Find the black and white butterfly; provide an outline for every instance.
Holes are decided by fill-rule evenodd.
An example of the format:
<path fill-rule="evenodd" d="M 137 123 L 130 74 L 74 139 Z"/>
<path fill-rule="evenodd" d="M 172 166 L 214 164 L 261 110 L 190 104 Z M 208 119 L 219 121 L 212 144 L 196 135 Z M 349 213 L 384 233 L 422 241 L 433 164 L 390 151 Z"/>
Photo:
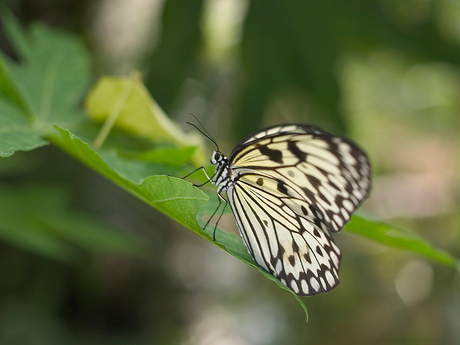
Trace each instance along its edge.
<path fill-rule="evenodd" d="M 234 148 L 228 159 L 217 149 L 212 153 L 211 162 L 216 166 L 214 175 L 207 180 L 218 187 L 217 193 L 221 201 L 228 202 L 221 194 L 226 193 L 242 239 L 249 252 L 260 267 L 277 277 L 289 288 L 298 295 L 307 296 L 330 291 L 339 284 L 339 271 L 341 252 L 330 235 L 341 230 L 350 219 L 351 215 L 368 195 L 371 184 L 371 167 L 368 157 L 356 144 L 347 139 L 332 135 L 315 126 L 299 124 L 290 124 L 269 127 L 243 139 Z"/>

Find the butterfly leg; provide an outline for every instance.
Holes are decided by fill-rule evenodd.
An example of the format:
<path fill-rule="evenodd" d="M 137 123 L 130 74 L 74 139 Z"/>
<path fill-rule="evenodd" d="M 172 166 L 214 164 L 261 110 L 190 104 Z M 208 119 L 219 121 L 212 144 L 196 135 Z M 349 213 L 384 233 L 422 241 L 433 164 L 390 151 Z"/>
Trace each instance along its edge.
<path fill-rule="evenodd" d="M 222 203 L 221 199 L 219 197 L 219 203 L 217 207 L 203 228 L 204 231 L 208 225 L 217 212 L 220 207 Z"/>
<path fill-rule="evenodd" d="M 202 167 L 199 167 L 186 175 L 180 178 L 180 179 L 184 179 L 191 175 L 197 171 L 201 169 L 202 170 L 203 170 L 208 178 L 209 180 L 209 177 L 204 167 L 205 166 L 200 166 Z"/>
<path fill-rule="evenodd" d="M 214 228 L 213 235 L 213 242 L 216 242 L 216 236 L 215 238 L 217 228 L 220 221 L 223 215 L 228 204 L 228 201 L 219 193 L 218 192 L 219 202 L 219 208 L 223 200 L 224 204 L 225 202 L 224 207 L 218 219 Z M 216 210 L 217 212 L 217 209 Z"/>
<path fill-rule="evenodd" d="M 201 169 L 204 173 L 208 180 L 202 184 L 199 185 L 193 184 L 195 187 L 200 187 L 206 184 L 211 181 L 215 174 L 210 177 L 204 167 L 205 166 L 202 166 L 194 170 L 186 175 L 180 178 L 183 179 L 184 179 L 191 175 L 197 171 Z"/>

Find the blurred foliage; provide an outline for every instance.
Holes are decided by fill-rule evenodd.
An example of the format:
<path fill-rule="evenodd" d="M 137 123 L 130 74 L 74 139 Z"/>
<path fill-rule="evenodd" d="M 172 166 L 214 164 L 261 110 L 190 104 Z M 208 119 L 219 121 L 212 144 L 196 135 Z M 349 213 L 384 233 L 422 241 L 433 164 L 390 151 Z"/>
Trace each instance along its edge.
<path fill-rule="evenodd" d="M 305 299 L 310 315 L 309 324 L 291 299 L 249 272 L 231 262 L 179 229 L 169 220 L 111 186 L 51 147 L 22 153 L 51 143 L 211 242 L 212 228 L 203 233 L 195 218 L 202 205 L 198 222 L 214 210 L 217 200 L 212 192 L 202 193 L 183 181 L 165 175 L 183 176 L 194 167 L 187 162 L 197 148 L 154 143 L 149 138 L 129 136 L 124 125 L 117 123 L 99 149 L 92 145 L 100 129 L 78 108 L 91 82 L 91 61 L 100 61 L 93 71 L 114 71 L 117 67 L 105 65 L 100 43 L 116 42 L 126 47 L 140 34 L 120 35 L 115 28 L 136 28 L 137 12 L 116 12 L 115 1 L 62 2 L 50 0 L 10 0 L 7 5 L 27 27 L 16 25 L 11 16 L 2 17 L 1 55 L 0 74 L 0 153 L 4 158 L 0 158 L 0 240 L 0 338 L 2 343 L 47 344 L 89 344 L 206 343 L 303 344 L 307 338 L 313 343 L 459 343 L 458 278 L 455 272 L 420 261 L 401 252 L 347 236 L 336 236 L 345 256 L 341 271 L 342 285 L 331 294 Z M 458 40 L 455 29 L 460 17 L 454 15 L 452 1 L 374 1 L 318 2 L 234 1 L 241 6 L 233 23 L 234 39 L 224 55 L 211 55 L 206 29 L 213 31 L 210 22 L 223 1 L 168 1 L 157 7 L 160 30 L 140 65 L 133 61 L 132 68 L 142 69 L 147 87 L 167 113 L 182 123 L 190 111 L 202 119 L 224 148 L 230 148 L 237 139 L 265 125 L 280 122 L 313 122 L 335 133 L 348 133 L 368 149 L 377 171 L 375 187 L 367 212 L 392 218 L 393 227 L 356 217 L 346 229 L 394 247 L 406 249 L 454 267 L 457 261 L 446 252 L 459 253 L 459 176 L 452 167 L 459 167 Z M 249 265 L 254 264 L 237 236 L 218 229 L 218 245 Z M 80 38 L 31 20 L 37 19 L 74 31 L 90 45 L 95 59 L 90 59 Z M 122 91 L 103 93 L 97 104 L 112 103 Z M 143 11 L 154 2 L 133 0 L 128 7 Z M 434 243 L 430 243 L 403 228 L 413 229 Z M 108 25 L 102 32 L 88 22 Z M 104 13 L 115 22 L 99 23 Z M 139 237 L 148 242 L 148 250 L 139 244 Z M 446 182 L 442 187 L 432 184 L 432 179 Z M 112 223 L 130 230 L 113 229 Z M 232 225 L 223 216 L 222 226 Z M 139 108 L 127 105 L 126 112 Z"/>
<path fill-rule="evenodd" d="M 32 185 L 33 186 L 10 189 L 2 187 L 0 199 L 0 236 L 3 241 L 27 250 L 69 263 L 76 260 L 79 254 L 77 248 L 93 251 L 102 252 L 130 253 L 137 252 L 141 249 L 141 240 L 132 236 L 116 231 L 104 223 L 94 220 L 86 215 L 68 209 L 69 199 L 64 190 L 58 188 Z"/>
<path fill-rule="evenodd" d="M 199 78 L 199 67 L 198 50 L 201 43 L 200 21 L 199 19 L 201 14 L 203 1 L 189 1 L 185 2 L 177 1 L 167 1 L 163 12 L 162 19 L 163 33 L 159 47 L 155 51 L 154 55 L 149 60 L 149 71 L 145 77 L 146 83 L 157 101 L 163 106 L 167 113 L 173 108 L 174 99 L 178 93 L 184 81 L 189 78 Z"/>

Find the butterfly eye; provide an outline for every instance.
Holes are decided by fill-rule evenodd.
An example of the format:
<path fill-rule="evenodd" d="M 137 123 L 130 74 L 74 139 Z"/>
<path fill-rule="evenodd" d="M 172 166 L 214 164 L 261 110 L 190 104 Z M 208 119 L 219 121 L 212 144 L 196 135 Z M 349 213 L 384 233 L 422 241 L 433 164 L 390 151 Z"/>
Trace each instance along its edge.
<path fill-rule="evenodd" d="M 211 164 L 215 165 L 216 164 L 222 160 L 222 153 L 218 151 L 214 151 L 212 156 L 211 159 Z"/>

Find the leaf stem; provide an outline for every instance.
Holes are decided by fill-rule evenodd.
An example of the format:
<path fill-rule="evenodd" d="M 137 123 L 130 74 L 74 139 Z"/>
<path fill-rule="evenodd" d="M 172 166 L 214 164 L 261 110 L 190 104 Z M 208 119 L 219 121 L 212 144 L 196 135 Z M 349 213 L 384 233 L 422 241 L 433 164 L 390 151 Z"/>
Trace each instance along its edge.
<path fill-rule="evenodd" d="M 117 101 L 103 125 L 94 142 L 94 147 L 97 149 L 101 147 L 105 141 L 118 117 L 132 90 L 134 86 L 136 78 L 139 76 L 138 72 L 132 72 L 129 79 L 121 93 Z"/>

